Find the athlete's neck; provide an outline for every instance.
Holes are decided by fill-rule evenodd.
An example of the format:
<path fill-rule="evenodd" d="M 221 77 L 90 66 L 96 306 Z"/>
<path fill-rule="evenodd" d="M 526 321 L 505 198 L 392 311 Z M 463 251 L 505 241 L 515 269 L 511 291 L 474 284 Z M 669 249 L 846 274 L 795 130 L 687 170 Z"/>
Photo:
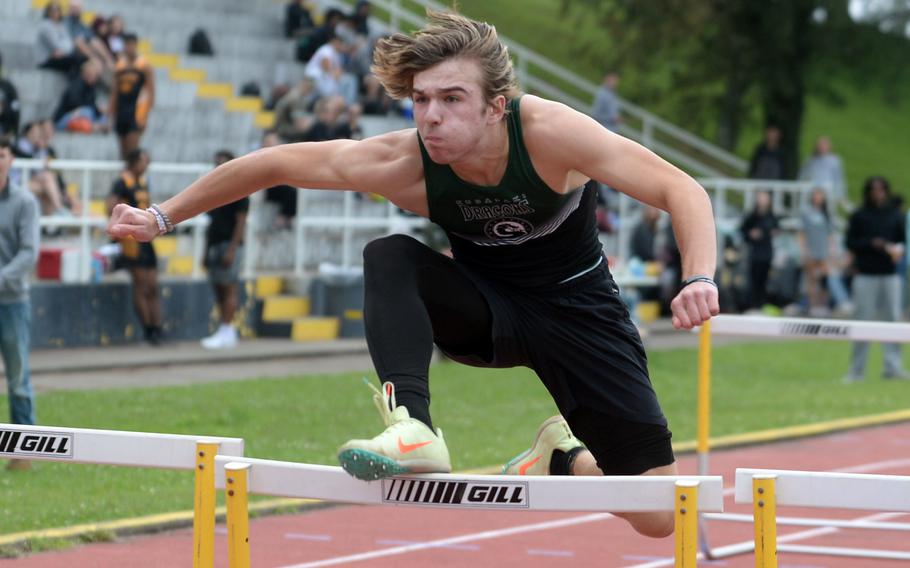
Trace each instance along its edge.
<path fill-rule="evenodd" d="M 505 116 L 501 121 L 487 129 L 487 135 L 482 137 L 475 149 L 471 154 L 456 162 L 452 162 L 450 166 L 458 177 L 473 184 L 485 186 L 494 186 L 498 185 L 505 173 L 508 164 L 509 148 L 510 143 Z"/>

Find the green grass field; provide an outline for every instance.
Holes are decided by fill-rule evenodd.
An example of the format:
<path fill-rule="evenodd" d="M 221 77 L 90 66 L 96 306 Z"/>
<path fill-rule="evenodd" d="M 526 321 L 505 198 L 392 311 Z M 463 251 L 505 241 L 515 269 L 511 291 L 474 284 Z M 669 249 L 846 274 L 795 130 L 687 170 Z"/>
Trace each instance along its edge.
<path fill-rule="evenodd" d="M 38 397 L 41 424 L 128 430 L 244 437 L 248 456 L 332 464 L 336 447 L 351 437 L 373 436 L 382 427 L 360 373 L 258 379 L 248 381 L 193 386 L 121 390 L 54 392 Z M 717 348 L 714 357 L 713 435 L 723 435 L 888 411 L 910 407 L 910 383 L 886 382 L 875 379 L 880 364 L 874 348 L 869 382 L 845 387 L 838 381 L 846 368 L 849 352 L 847 343 L 762 343 Z M 193 476 L 189 473 L 41 462 L 29 473 L 0 472 L 0 534 L 191 509 Z M 538 423 L 556 410 L 537 378 L 527 369 L 477 370 L 455 364 L 440 364 L 433 369 L 434 420 L 444 429 L 456 470 L 497 465 L 526 447 Z M 677 441 L 691 440 L 695 434 L 695 390 L 696 354 L 692 349 L 651 353 L 652 377 Z"/>

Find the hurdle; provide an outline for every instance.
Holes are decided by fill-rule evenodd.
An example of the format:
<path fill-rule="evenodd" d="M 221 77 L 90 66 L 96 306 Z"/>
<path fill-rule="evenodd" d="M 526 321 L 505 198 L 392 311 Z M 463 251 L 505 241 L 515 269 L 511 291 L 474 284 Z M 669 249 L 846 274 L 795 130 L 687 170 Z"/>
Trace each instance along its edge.
<path fill-rule="evenodd" d="M 879 559 L 910 560 L 910 551 L 880 550 L 819 546 L 777 544 L 776 525 L 790 525 L 869 529 L 884 529 L 910 531 L 910 524 L 854 521 L 842 521 L 835 523 L 826 519 L 783 519 L 776 516 L 776 505 L 821 508 L 855 509 L 910 513 L 910 476 L 898 476 L 779 470 L 769 470 L 740 468 L 736 470 L 735 503 L 753 504 L 753 521 L 755 525 L 756 568 L 777 568 L 777 551 Z"/>
<path fill-rule="evenodd" d="M 214 563 L 215 495 L 214 484 L 216 455 L 243 456 L 244 444 L 242 439 L 230 438 L 44 426 L 0 424 L 0 458 L 34 460 L 161 469 L 195 470 L 193 542 L 194 568 L 211 568 Z"/>
<path fill-rule="evenodd" d="M 720 315 L 714 317 L 698 329 L 699 337 L 697 403 L 697 427 L 696 450 L 699 475 L 708 475 L 710 470 L 710 408 L 712 335 L 735 335 L 759 337 L 778 337 L 784 339 L 815 339 L 841 341 L 859 341 L 901 343 L 910 343 L 910 324 L 900 323 L 827 319 L 785 318 L 758 316 Z M 702 521 L 706 518 L 718 520 L 743 521 L 735 515 L 699 515 L 699 545 L 706 558 L 713 559 L 733 555 L 727 553 L 727 549 L 721 552 L 714 551 L 710 545 L 708 532 Z M 740 551 L 748 552 L 752 547 Z"/>
<path fill-rule="evenodd" d="M 676 525 L 675 544 L 676 567 L 683 568 L 695 567 L 697 548 L 697 512 L 701 510 L 719 512 L 723 510 L 723 484 L 721 476 L 623 476 L 566 478 L 541 476 L 426 474 L 393 477 L 371 482 L 356 480 L 340 467 L 218 455 L 216 459 L 215 487 L 226 490 L 230 568 L 246 568 L 250 567 L 250 552 L 247 495 L 254 494 L 302 498 L 355 504 L 452 508 L 471 510 L 480 509 L 554 511 L 643 512 L 674 511 Z"/>

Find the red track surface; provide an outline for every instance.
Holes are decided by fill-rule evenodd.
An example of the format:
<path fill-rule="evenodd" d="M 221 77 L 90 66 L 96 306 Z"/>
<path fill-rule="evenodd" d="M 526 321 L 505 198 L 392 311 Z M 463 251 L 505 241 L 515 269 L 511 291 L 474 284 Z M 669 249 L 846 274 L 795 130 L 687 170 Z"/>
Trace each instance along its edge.
<path fill-rule="evenodd" d="M 251 521 L 252 566 L 265 568 L 316 565 L 350 565 L 388 567 L 485 566 L 543 567 L 560 566 L 654 567 L 672 565 L 673 539 L 653 540 L 638 536 L 624 521 L 608 515 L 552 513 L 464 511 L 411 508 L 340 506 L 293 515 L 270 517 Z M 734 468 L 743 467 L 910 475 L 910 423 L 846 432 L 808 439 L 712 453 L 711 473 L 724 475 L 728 485 L 732 485 Z M 155 536 L 137 537 L 116 543 L 88 545 L 63 552 L 39 554 L 20 559 L 0 561 L 0 568 L 166 567 L 191 565 L 192 534 L 188 529 Z M 801 544 L 888 549 L 910 552 L 910 540 L 906 532 L 779 527 L 779 540 Z M 894 568 L 905 562 L 780 553 L 780 566 L 795 568 L 835 567 Z M 778 515 L 910 522 L 910 515 L 818 509 L 804 510 L 780 507 Z M 707 534 L 714 548 L 752 540 L 751 524 L 707 522 Z M 751 553 L 699 564 L 703 566 L 753 567 Z M 217 566 L 227 566 L 225 529 L 218 526 Z M 697 473 L 694 457 L 686 456 L 679 461 L 682 473 Z M 731 490 L 726 511 L 751 514 L 749 506 L 734 506 Z M 414 550 L 402 551 L 405 545 L 413 545 Z M 360 560 L 347 558 L 359 554 Z"/>

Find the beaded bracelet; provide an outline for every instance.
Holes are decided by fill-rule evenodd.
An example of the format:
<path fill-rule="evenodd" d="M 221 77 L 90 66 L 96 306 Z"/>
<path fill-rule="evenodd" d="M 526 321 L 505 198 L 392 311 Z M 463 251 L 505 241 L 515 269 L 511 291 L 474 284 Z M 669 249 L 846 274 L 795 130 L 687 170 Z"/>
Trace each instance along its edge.
<path fill-rule="evenodd" d="M 681 284 L 681 288 L 684 288 L 691 284 L 698 282 L 704 282 L 709 284 L 717 288 L 717 284 L 711 277 L 704 275 L 695 275 L 683 280 Z"/>
<path fill-rule="evenodd" d="M 173 232 L 175 228 L 173 223 L 167 214 L 156 204 L 151 204 L 147 211 L 151 212 L 154 215 L 159 228 L 159 235 Z"/>
<path fill-rule="evenodd" d="M 163 218 L 158 211 L 148 208 L 146 211 L 152 214 L 155 219 L 158 229 L 157 234 L 161 235 L 166 233 L 166 226 Z"/>

